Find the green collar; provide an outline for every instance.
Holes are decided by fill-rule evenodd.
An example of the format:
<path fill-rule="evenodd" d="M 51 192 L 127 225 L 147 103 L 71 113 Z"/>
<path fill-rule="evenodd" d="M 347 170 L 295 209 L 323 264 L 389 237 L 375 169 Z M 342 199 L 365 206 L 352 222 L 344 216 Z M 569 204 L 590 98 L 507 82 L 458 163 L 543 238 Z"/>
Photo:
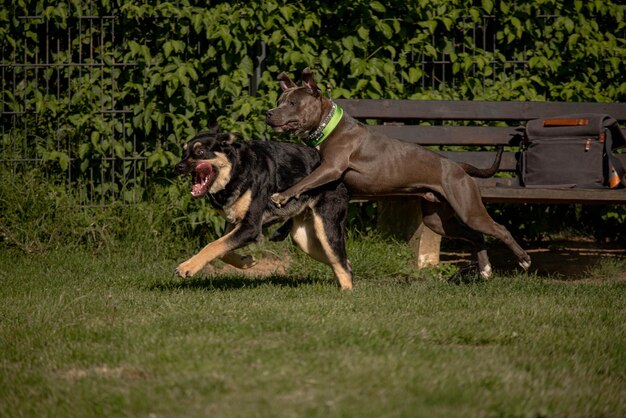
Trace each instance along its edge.
<path fill-rule="evenodd" d="M 334 130 L 342 118 L 343 114 L 343 109 L 333 102 L 331 110 L 322 123 L 312 134 L 303 139 L 304 143 L 312 147 L 319 146 Z"/>

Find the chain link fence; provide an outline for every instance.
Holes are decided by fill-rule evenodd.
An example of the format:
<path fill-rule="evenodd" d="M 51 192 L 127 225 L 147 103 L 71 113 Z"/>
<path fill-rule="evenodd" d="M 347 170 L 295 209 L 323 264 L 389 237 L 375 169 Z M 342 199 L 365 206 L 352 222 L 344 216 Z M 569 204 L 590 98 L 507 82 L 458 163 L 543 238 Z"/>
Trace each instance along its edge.
<path fill-rule="evenodd" d="M 5 46 L 0 53 L 1 86 L 2 98 L 0 113 L 2 141 L 0 145 L 0 163 L 16 173 L 26 168 L 45 168 L 48 163 L 59 163 L 68 184 L 74 187 L 85 204 L 99 204 L 131 192 L 139 185 L 138 172 L 145 169 L 145 146 L 137 142 L 136 136 L 127 137 L 124 127 L 132 112 L 116 101 L 119 96 L 119 87 L 116 81 L 119 75 L 135 65 L 131 62 L 116 62 L 114 49 L 125 42 L 118 17 L 114 15 L 87 15 L 72 17 L 62 22 L 39 15 L 15 16 L 24 29 L 24 35 L 13 48 Z M 94 142 L 104 150 L 97 164 L 91 164 L 85 171 L 75 166 L 77 154 L 86 151 L 72 143 L 81 135 L 72 129 L 80 123 L 68 124 L 67 120 L 90 119 L 102 122 L 101 130 L 106 130 L 108 134 L 101 137 L 92 132 L 90 137 L 81 138 L 85 143 Z M 115 144 L 125 144 L 122 148 Z"/>

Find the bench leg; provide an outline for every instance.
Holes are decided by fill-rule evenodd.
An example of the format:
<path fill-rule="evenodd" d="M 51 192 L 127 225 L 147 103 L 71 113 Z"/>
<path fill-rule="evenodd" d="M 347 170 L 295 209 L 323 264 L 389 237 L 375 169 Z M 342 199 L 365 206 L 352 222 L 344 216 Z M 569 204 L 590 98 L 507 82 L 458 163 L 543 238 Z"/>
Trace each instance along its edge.
<path fill-rule="evenodd" d="M 421 201 L 418 199 L 403 199 L 401 200 L 389 200 L 377 202 L 378 212 L 378 228 L 380 233 L 384 236 L 392 237 L 402 241 L 408 242 L 414 252 L 414 256 L 415 264 L 418 269 L 429 267 L 437 266 L 440 259 L 440 250 L 441 236 L 433 232 L 422 223 Z"/>
<path fill-rule="evenodd" d="M 437 266 L 440 261 L 440 246 L 442 237 L 431 230 L 422 223 L 420 227 L 421 232 L 415 232 L 419 237 L 418 242 L 413 245 L 415 254 L 416 264 L 418 269 Z"/>

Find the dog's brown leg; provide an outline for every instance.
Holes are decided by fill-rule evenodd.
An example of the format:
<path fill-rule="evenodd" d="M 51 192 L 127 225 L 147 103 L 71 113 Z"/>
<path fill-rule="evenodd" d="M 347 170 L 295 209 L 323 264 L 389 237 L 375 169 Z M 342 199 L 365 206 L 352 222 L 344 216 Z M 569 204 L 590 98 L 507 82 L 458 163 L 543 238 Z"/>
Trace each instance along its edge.
<path fill-rule="evenodd" d="M 448 238 L 457 239 L 461 239 L 469 242 L 473 245 L 478 261 L 479 270 L 482 277 L 486 279 L 490 277 L 492 272 L 492 268 L 488 256 L 484 240 L 483 234 L 469 228 L 454 217 L 454 212 L 448 203 L 444 203 L 436 204 L 422 201 L 422 206 L 423 220 L 424 224 L 436 233 Z"/>
<path fill-rule="evenodd" d="M 337 253 L 338 248 L 330 241 L 325 229 L 324 220 L 313 211 L 313 223 L 316 236 L 325 252 L 332 268 L 335 276 L 342 290 L 351 290 L 353 285 L 352 282 L 352 274 L 349 262 L 346 258 L 342 264 L 341 255 Z M 343 241 L 341 247 L 343 250 Z"/>
<path fill-rule="evenodd" d="M 501 225 L 497 224 L 490 216 L 482 203 L 480 192 L 475 182 L 468 176 L 463 176 L 462 178 L 444 182 L 443 185 L 446 199 L 464 224 L 475 231 L 495 237 L 506 244 L 516 256 L 521 267 L 526 271 L 530 266 L 530 257 L 518 244 L 507 229 Z"/>
<path fill-rule="evenodd" d="M 205 246 L 202 250 L 192 257 L 178 266 L 175 272 L 182 277 L 191 277 L 197 273 L 208 263 L 218 257 L 220 257 L 239 246 L 237 240 L 234 239 L 234 235 L 239 231 L 239 225 L 230 232 Z"/>
<path fill-rule="evenodd" d="M 283 205 L 288 202 L 291 198 L 298 198 L 301 194 L 305 192 L 326 184 L 340 179 L 343 173 L 348 168 L 348 160 L 344 161 L 336 161 L 338 162 L 328 161 L 324 162 L 311 173 L 293 186 L 282 192 L 273 194 L 270 201 L 279 206 Z"/>
<path fill-rule="evenodd" d="M 251 267 L 255 265 L 256 261 L 253 256 L 248 255 L 242 256 L 234 251 L 231 251 L 218 258 L 226 263 L 240 269 L 246 269 Z M 231 223 L 227 221 L 225 231 L 225 235 L 232 231 L 236 227 Z"/>

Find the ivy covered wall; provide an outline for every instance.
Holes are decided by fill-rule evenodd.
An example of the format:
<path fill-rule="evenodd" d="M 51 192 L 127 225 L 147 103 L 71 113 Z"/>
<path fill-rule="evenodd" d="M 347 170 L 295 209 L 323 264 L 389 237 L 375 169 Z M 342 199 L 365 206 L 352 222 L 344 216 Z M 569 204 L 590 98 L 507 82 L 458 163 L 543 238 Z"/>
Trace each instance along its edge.
<path fill-rule="evenodd" d="M 554 0 L 434 0 L 384 1 L 354 0 L 347 2 L 320 0 L 293 2 L 276 0 L 204 1 L 86 1 L 0 0 L 1 118 L 0 166 L 16 172 L 37 167 L 74 185 L 88 201 L 96 203 L 112 199 L 141 200 L 152 182 L 171 177 L 182 143 L 216 119 L 226 129 L 238 130 L 249 138 L 277 138 L 263 123 L 263 113 L 275 103 L 278 94 L 277 73 L 285 70 L 297 76 L 304 67 L 312 67 L 323 86 L 331 85 L 333 97 L 367 98 L 589 101 L 624 101 L 626 97 L 626 7 L 610 1 Z"/>

